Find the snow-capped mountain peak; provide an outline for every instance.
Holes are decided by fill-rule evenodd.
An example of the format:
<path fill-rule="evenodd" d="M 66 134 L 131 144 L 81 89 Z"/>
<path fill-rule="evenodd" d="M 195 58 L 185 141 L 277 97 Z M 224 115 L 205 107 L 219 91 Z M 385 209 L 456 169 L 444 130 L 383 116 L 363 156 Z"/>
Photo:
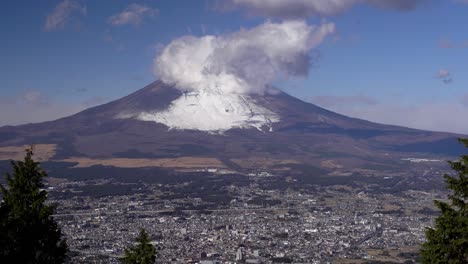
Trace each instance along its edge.
<path fill-rule="evenodd" d="M 199 91 L 182 93 L 184 94 L 170 103 L 168 108 L 163 110 L 147 111 L 133 114 L 132 117 L 142 121 L 152 121 L 166 125 L 169 129 L 196 130 L 211 132 L 222 132 L 234 128 L 246 128 L 253 127 L 263 131 L 272 131 L 272 123 L 280 121 L 279 115 L 268 109 L 257 104 L 253 98 L 248 95 L 243 94 L 225 93 L 218 89 L 204 89 Z M 131 116 L 126 115 L 127 118 Z"/>

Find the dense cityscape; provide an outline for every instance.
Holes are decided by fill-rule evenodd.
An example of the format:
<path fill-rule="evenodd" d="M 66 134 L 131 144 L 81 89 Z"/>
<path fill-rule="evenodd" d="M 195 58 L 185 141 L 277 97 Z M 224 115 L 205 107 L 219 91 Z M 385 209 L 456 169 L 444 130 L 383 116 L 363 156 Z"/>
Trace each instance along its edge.
<path fill-rule="evenodd" d="M 53 188 L 52 193 L 76 192 L 76 196 L 56 201 L 60 204 L 56 216 L 67 238 L 73 262 L 116 263 L 124 248 L 132 243 L 140 228 L 145 228 L 151 235 L 152 241 L 157 248 L 159 262 L 166 263 L 357 263 L 368 261 L 403 263 L 415 263 L 418 247 L 424 240 L 424 228 L 431 225 L 437 212 L 433 209 L 433 200 L 443 197 L 442 193 L 437 194 L 420 191 L 409 191 L 393 194 L 367 192 L 363 189 L 340 185 L 326 186 L 309 186 L 307 190 L 299 190 L 295 188 L 286 188 L 265 190 L 259 187 L 263 181 L 282 180 L 263 172 L 249 176 L 251 182 L 242 186 L 233 184 L 222 188 L 227 197 L 233 197 L 227 203 L 214 200 L 208 201 L 195 196 L 179 197 L 173 194 L 191 182 L 168 184 L 140 184 L 133 194 L 95 197 L 79 195 L 79 187 L 91 184 L 96 186 L 110 184 L 113 180 L 101 180 L 90 182 L 74 182 L 64 181 Z"/>

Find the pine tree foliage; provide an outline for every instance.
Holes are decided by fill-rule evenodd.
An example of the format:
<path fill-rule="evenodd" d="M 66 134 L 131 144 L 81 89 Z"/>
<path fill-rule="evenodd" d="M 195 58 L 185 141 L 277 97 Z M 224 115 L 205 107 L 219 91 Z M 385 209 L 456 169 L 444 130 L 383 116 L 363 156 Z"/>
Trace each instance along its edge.
<path fill-rule="evenodd" d="M 137 244 L 136 245 L 125 250 L 125 256 L 121 259 L 121 263 L 126 264 L 151 264 L 155 263 L 156 257 L 156 250 L 154 246 L 149 242 L 151 242 L 148 235 L 144 229 L 141 229 L 139 235 L 136 239 Z"/>
<path fill-rule="evenodd" d="M 6 179 L 8 188 L 0 185 L 3 200 L 0 205 L 0 263 L 35 263 L 39 264 L 46 263 L 63 263 L 66 258 L 67 248 L 66 241 L 62 237 L 61 231 L 52 216 L 56 206 L 46 204 L 47 196 L 47 192 L 43 189 L 43 179 L 48 176 L 40 167 L 39 162 L 35 162 L 32 157 L 33 153 L 32 149 L 27 149 L 24 161 L 11 162 L 13 170 L 13 175 L 6 174 Z"/>
<path fill-rule="evenodd" d="M 435 201 L 435 205 L 439 208 L 441 212 L 440 216 L 436 219 L 434 228 L 427 228 L 426 231 L 427 242 L 422 245 L 421 252 L 423 263 L 438 264 L 464 264 L 468 263 L 468 210 L 467 206 L 468 198 L 468 155 L 464 155 L 457 161 L 453 162 L 449 162 L 450 166 L 454 170 L 456 175 L 444 175 L 447 187 L 452 192 L 448 197 L 449 203 L 439 201 Z M 460 139 L 460 140 L 468 149 L 468 139 Z"/>

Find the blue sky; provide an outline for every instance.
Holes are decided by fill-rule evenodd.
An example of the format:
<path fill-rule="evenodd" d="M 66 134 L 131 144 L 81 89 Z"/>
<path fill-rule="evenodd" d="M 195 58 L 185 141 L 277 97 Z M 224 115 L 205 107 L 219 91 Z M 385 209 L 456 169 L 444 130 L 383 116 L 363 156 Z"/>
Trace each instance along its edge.
<path fill-rule="evenodd" d="M 289 77 L 274 81 L 275 85 L 300 98 L 341 113 L 374 121 L 427 129 L 468 133 L 468 122 L 463 122 L 468 113 L 468 2 L 463 0 L 431 1 L 419 1 L 412 7 L 389 6 L 385 0 L 369 4 L 369 0 L 351 0 L 347 6 L 338 5 L 322 10 L 320 0 L 310 0 L 309 12 L 299 13 L 293 10 L 285 15 L 281 5 L 257 6 L 254 0 L 198 1 L 164 0 L 128 1 L 123 0 L 105 1 L 78 0 L 36 1 L 17 0 L 5 2 L 0 12 L 0 33 L 2 37 L 0 49 L 0 126 L 55 119 L 107 101 L 119 98 L 143 87 L 157 78 L 153 73 L 153 62 L 158 53 L 173 40 L 186 35 L 202 36 L 209 35 L 221 36 L 260 25 L 266 22 L 281 23 L 286 20 L 305 20 L 309 26 L 333 22 L 336 30 L 310 52 L 313 58 L 312 65 L 306 77 Z M 121 15 L 127 10 L 137 12 L 129 18 Z"/>

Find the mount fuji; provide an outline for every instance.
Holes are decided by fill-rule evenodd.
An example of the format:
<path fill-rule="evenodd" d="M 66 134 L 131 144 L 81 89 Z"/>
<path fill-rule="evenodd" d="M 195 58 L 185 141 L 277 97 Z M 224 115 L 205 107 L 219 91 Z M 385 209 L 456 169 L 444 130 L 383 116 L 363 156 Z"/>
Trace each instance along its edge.
<path fill-rule="evenodd" d="M 0 128 L 0 160 L 15 158 L 24 146 L 34 144 L 39 160 L 50 162 L 68 162 L 75 168 L 82 167 L 107 166 L 131 168 L 140 167 L 161 167 L 184 171 L 198 171 L 202 169 L 212 169 L 238 171 L 266 170 L 278 173 L 292 174 L 317 169 L 320 173 L 334 175 L 364 174 L 370 171 L 382 171 L 403 172 L 422 162 L 430 162 L 433 167 L 446 162 L 435 162 L 453 158 L 464 150 L 456 141 L 457 134 L 427 131 L 374 123 L 338 114 L 300 100 L 274 88 L 267 89 L 264 94 L 226 94 L 216 89 L 186 92 L 157 80 L 146 87 L 118 100 L 82 111 L 74 115 L 53 121 L 17 126 L 7 126 Z"/>

